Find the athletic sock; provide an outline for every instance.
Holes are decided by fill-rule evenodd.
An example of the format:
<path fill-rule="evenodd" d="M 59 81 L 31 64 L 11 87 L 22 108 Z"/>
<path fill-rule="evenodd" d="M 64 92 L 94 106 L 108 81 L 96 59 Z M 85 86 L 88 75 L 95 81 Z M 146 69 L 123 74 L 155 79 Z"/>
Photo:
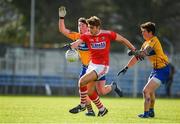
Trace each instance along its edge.
<path fill-rule="evenodd" d="M 93 111 L 92 106 L 91 104 L 88 104 L 86 105 L 87 109 L 88 112 L 92 112 Z"/>
<path fill-rule="evenodd" d="M 148 110 L 154 112 L 154 108 L 151 108 Z"/>
<path fill-rule="evenodd" d="M 82 86 L 84 87 L 80 87 L 79 91 L 80 97 L 80 105 L 83 107 L 85 107 L 86 103 L 87 91 L 87 86 Z"/>
<path fill-rule="evenodd" d="M 93 94 L 88 97 L 93 101 L 93 102 L 99 110 L 99 111 L 103 111 L 104 109 L 104 107 L 100 100 L 98 95 L 96 91 L 95 91 L 92 93 Z"/>

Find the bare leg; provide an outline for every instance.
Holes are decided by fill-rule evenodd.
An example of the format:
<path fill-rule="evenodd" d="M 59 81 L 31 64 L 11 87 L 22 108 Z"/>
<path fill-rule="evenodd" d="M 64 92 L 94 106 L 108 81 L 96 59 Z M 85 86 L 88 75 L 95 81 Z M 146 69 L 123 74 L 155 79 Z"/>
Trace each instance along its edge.
<path fill-rule="evenodd" d="M 105 85 L 106 81 L 104 80 L 100 81 L 97 81 L 96 84 L 97 91 L 99 95 L 105 95 L 112 91 L 112 86 L 110 85 Z"/>
<path fill-rule="evenodd" d="M 154 108 L 155 100 L 155 93 L 154 92 L 150 94 L 151 100 L 150 104 L 150 108 Z"/>
<path fill-rule="evenodd" d="M 144 111 L 149 111 L 149 109 L 152 101 L 152 104 L 154 102 L 155 98 L 155 91 L 160 85 L 157 83 L 152 79 L 151 79 L 144 88 L 143 92 L 145 101 L 144 107 Z M 153 97 L 151 97 L 152 94 Z M 151 105 L 155 106 L 153 104 Z"/>
<path fill-rule="evenodd" d="M 157 82 L 155 82 L 153 78 L 152 79 L 151 78 L 145 86 L 143 90 L 144 100 L 145 98 L 144 105 L 144 114 L 139 115 L 139 117 L 140 117 L 144 118 L 145 116 L 145 118 L 149 116 L 148 113 L 151 106 L 154 106 L 155 95 L 154 94 L 154 98 L 152 97 L 154 93 L 155 94 L 155 90 L 160 86 Z"/>
<path fill-rule="evenodd" d="M 109 93 L 113 90 L 114 91 L 121 97 L 123 96 L 122 90 L 119 88 L 115 82 L 113 82 L 109 85 L 105 85 L 106 81 L 107 80 L 100 80 L 102 81 L 97 81 L 96 84 L 97 91 L 99 95 L 105 95 Z"/>
<path fill-rule="evenodd" d="M 154 92 L 150 94 L 151 99 L 149 111 L 149 115 L 150 117 L 154 117 L 155 115 L 154 109 L 155 101 L 155 93 Z"/>

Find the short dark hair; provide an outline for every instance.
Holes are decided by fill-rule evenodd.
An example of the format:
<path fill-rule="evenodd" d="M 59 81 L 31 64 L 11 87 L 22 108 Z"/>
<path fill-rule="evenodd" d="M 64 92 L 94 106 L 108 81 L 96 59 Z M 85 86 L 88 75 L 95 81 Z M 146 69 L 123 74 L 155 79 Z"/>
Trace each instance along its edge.
<path fill-rule="evenodd" d="M 81 22 L 87 25 L 89 24 L 86 22 L 86 18 L 82 17 L 78 19 L 78 22 Z"/>
<path fill-rule="evenodd" d="M 140 28 L 145 29 L 149 32 L 152 32 L 153 36 L 155 33 L 155 23 L 151 22 L 147 22 L 142 24 L 141 23 Z"/>
<path fill-rule="evenodd" d="M 101 26 L 101 20 L 97 17 L 95 16 L 90 17 L 88 20 L 87 18 L 87 23 L 90 25 L 95 26 L 99 27 L 97 26 Z"/>

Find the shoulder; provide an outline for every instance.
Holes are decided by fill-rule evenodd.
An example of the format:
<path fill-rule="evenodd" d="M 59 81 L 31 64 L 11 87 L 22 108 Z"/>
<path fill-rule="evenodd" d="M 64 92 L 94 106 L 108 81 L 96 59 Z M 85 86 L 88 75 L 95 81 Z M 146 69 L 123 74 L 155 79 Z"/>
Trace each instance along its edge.
<path fill-rule="evenodd" d="M 72 32 L 72 31 L 67 34 L 72 35 L 80 35 L 80 33 L 76 32 Z"/>
<path fill-rule="evenodd" d="M 108 30 L 101 30 L 101 33 L 108 34 L 110 34 L 115 33 L 115 32 Z"/>
<path fill-rule="evenodd" d="M 150 42 L 155 43 L 156 42 L 160 42 L 158 38 L 155 36 L 150 40 Z"/>
<path fill-rule="evenodd" d="M 148 45 L 154 49 L 157 50 L 162 49 L 161 43 L 160 43 L 159 39 L 155 36 L 148 42 L 147 46 Z"/>
<path fill-rule="evenodd" d="M 101 30 L 100 35 L 106 36 L 111 38 L 112 40 L 116 38 L 117 34 L 115 32 L 108 30 Z"/>
<path fill-rule="evenodd" d="M 76 40 L 80 38 L 80 33 L 76 32 L 69 32 L 67 35 L 67 37 L 73 40 Z"/>

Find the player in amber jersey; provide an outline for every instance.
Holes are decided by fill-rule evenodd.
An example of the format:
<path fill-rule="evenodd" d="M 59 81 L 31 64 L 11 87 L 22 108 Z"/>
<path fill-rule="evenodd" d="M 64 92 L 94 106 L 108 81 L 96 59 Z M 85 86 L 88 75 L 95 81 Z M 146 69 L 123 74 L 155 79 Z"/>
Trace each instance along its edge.
<path fill-rule="evenodd" d="M 74 41 L 75 41 L 80 38 L 80 35 L 88 31 L 87 22 L 86 24 L 86 19 L 84 18 L 79 18 L 78 23 L 78 28 L 79 32 L 72 32 L 66 28 L 64 23 L 64 19 L 60 19 L 59 22 L 59 28 L 60 32 L 62 32 L 65 36 Z M 85 67 L 88 66 L 90 59 L 90 53 L 86 44 L 84 43 L 82 43 L 78 48 L 79 56 L 80 54 L 80 59 L 82 63 Z"/>
<path fill-rule="evenodd" d="M 66 11 L 64 7 L 60 7 L 59 14 L 60 18 L 59 21 L 59 28 L 60 32 L 61 32 L 67 37 L 74 41 L 75 41 L 80 38 L 80 35 L 85 34 L 83 33 L 88 32 L 88 26 L 85 18 L 79 18 L 78 23 L 78 31 L 80 32 L 72 32 L 68 29 L 65 27 L 64 20 L 64 16 L 66 15 Z M 87 85 L 88 90 L 88 94 L 92 94 L 93 93 L 95 89 L 95 85 L 99 95 L 104 95 L 114 90 L 121 96 L 122 96 L 122 91 L 119 90 L 115 83 L 113 84 L 108 85 L 104 85 L 106 81 L 105 80 L 105 76 L 102 76 L 101 78 L 96 81 L 96 82 L 100 82 L 95 84 L 93 81 Z M 90 60 L 90 53 L 88 48 L 85 42 L 83 42 L 78 46 L 78 50 L 80 55 L 80 57 L 82 64 L 82 68 L 80 76 L 81 77 L 85 74 Z M 90 100 L 87 99 L 87 103 L 86 108 L 87 106 L 88 113 L 85 114 L 87 115 L 95 115 L 95 114 L 90 103 Z M 74 109 L 74 108 L 69 111 L 71 113 L 78 113 L 81 111 L 86 110 L 83 108 L 82 110 L 79 105 L 75 108 L 80 108 L 78 109 Z M 80 89 L 80 99 L 82 102 L 84 98 L 82 97 L 83 91 L 82 93 Z M 97 84 L 99 85 L 96 85 Z"/>
<path fill-rule="evenodd" d="M 155 97 L 155 91 L 160 85 L 166 83 L 167 80 L 169 75 L 169 62 L 168 58 L 164 53 L 160 42 L 156 36 L 155 35 L 155 24 L 151 22 L 146 22 L 140 26 L 142 34 L 142 35 L 145 40 L 142 46 L 140 51 L 140 55 L 143 57 L 147 56 L 147 57 L 151 63 L 153 69 L 150 75 L 147 83 L 143 89 L 143 95 L 145 100 L 144 103 L 144 113 L 139 115 L 137 115 L 141 118 L 145 118 L 154 117 L 155 115 L 154 111 Z M 127 70 L 129 68 L 136 64 L 137 60 L 135 57 L 132 57 L 128 63 L 125 67 L 121 72 L 125 73 Z"/>
<path fill-rule="evenodd" d="M 91 60 L 89 64 L 88 69 L 85 75 L 82 76 L 79 81 L 79 89 L 85 94 L 82 94 L 84 98 L 85 96 L 86 98 L 88 89 L 87 90 L 86 85 L 94 81 L 99 79 L 107 74 L 109 70 L 109 56 L 110 42 L 114 40 L 115 40 L 125 45 L 130 49 L 133 51 L 135 51 L 135 47 L 125 38 L 121 36 L 121 35 L 111 31 L 107 31 L 103 30 L 100 29 L 101 25 L 101 21 L 98 17 L 94 16 L 87 19 L 88 26 L 89 28 L 89 32 L 87 32 L 81 35 L 80 39 L 75 42 L 74 41 L 71 45 L 72 48 L 77 48 L 81 43 L 85 42 L 87 45 L 91 54 Z M 104 116 L 109 111 L 103 105 L 100 100 L 96 92 L 95 91 L 90 95 L 89 96 L 90 98 L 94 103 L 99 110 L 98 116 Z M 82 101 L 81 102 L 81 107 L 85 106 L 86 101 L 84 100 Z M 95 83 L 98 85 L 98 82 Z"/>

